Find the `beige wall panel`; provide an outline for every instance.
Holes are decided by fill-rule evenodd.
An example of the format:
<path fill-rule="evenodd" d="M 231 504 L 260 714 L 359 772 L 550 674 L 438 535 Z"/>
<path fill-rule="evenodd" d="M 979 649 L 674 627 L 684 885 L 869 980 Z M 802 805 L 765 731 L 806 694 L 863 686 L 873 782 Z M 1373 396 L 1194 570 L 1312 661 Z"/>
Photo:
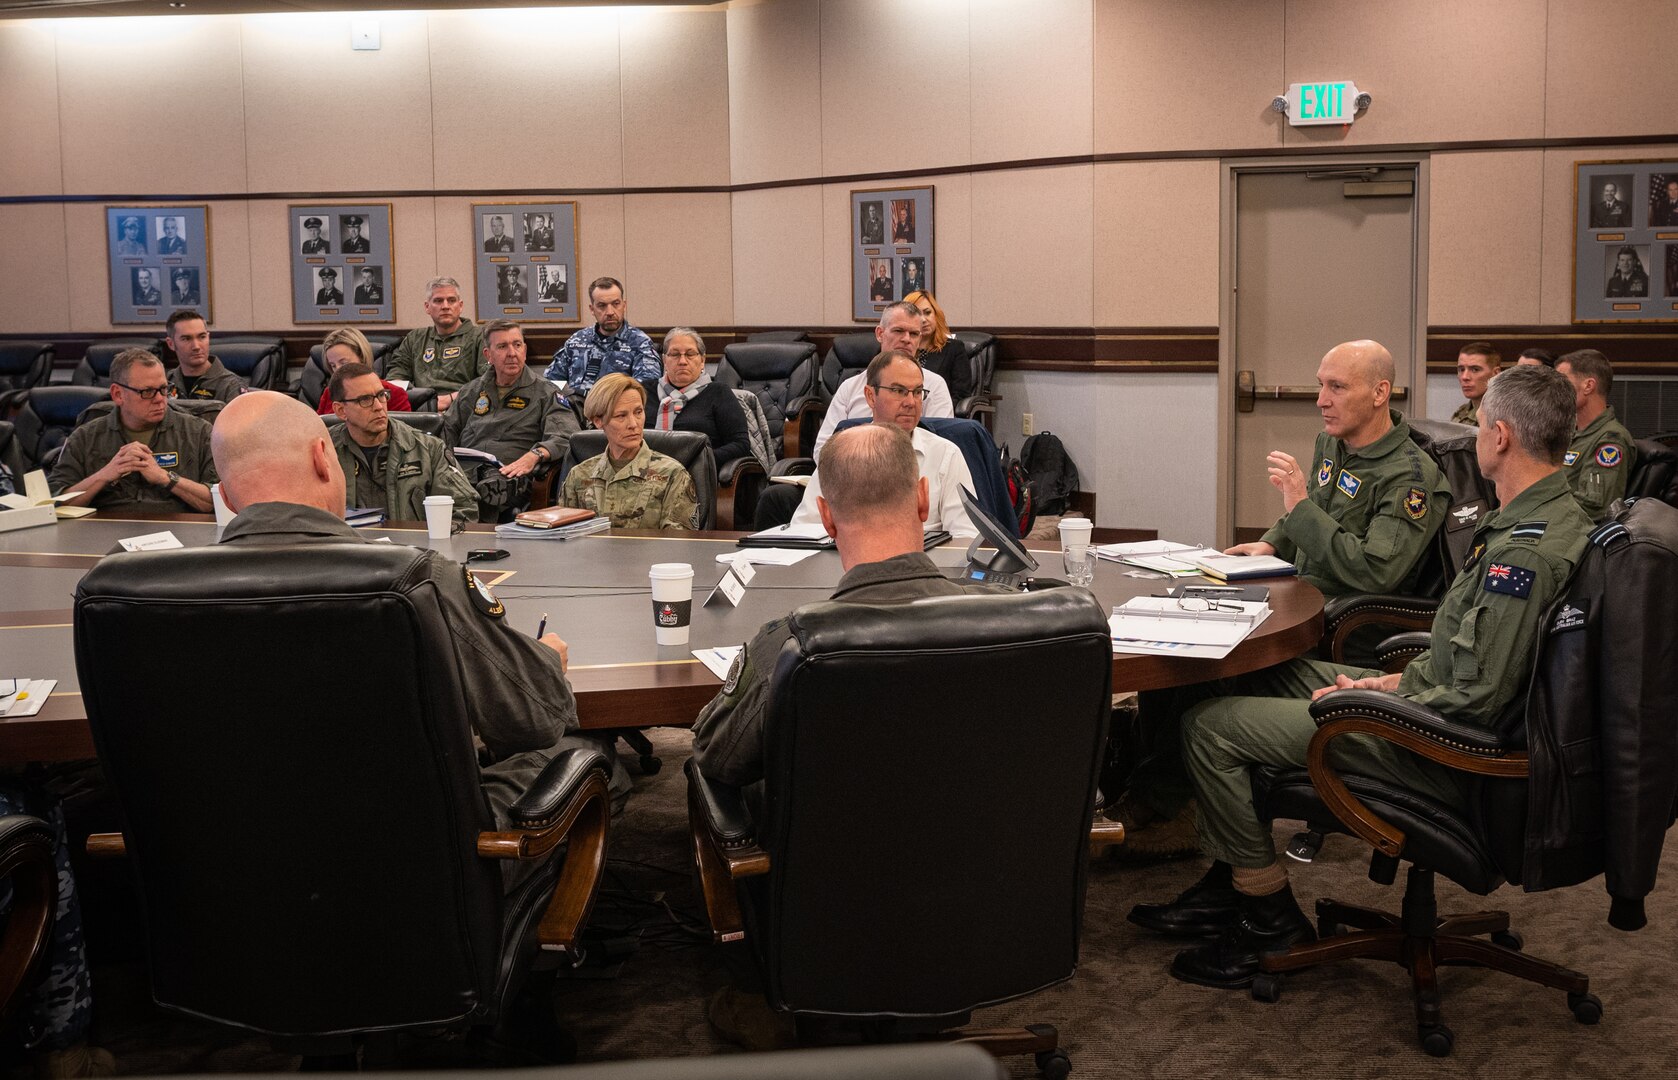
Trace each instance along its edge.
<path fill-rule="evenodd" d="M 1674 99 L 1678 99 L 1678 66 L 1672 63 L 1672 43 L 1678 35 L 1678 5 L 1668 0 L 1628 0 L 1608 8 L 1563 0 L 1549 4 L 1545 136 L 1559 138 L 1670 133 L 1675 125 Z"/>
<path fill-rule="evenodd" d="M 632 289 L 634 318 L 639 324 L 656 326 L 729 324 L 733 317 L 733 278 L 730 197 L 726 192 L 713 194 L 631 195 L 624 198 L 625 286 Z"/>
<path fill-rule="evenodd" d="M 1209 326 L 1218 324 L 1219 210 L 1219 162 L 1212 160 L 1107 163 L 1095 167 L 1093 185 L 1094 323 L 1098 326 Z"/>
<path fill-rule="evenodd" d="M 431 99 L 437 141 L 436 188 L 491 191 L 524 188 L 615 187 L 623 185 L 618 16 L 612 9 L 489 9 L 466 12 L 437 12 L 429 15 Z M 482 142 L 486 118 L 505 116 L 510 107 L 539 120 L 517 132 L 500 153 L 488 152 Z"/>
<path fill-rule="evenodd" d="M 57 23 L 60 121 L 63 138 L 64 192 L 71 194 L 178 194 L 233 193 L 247 191 L 240 24 L 234 17 L 74 19 Z M 168 56 L 191 57 L 191 63 L 171 64 L 151 61 Z M 172 140 L 163 133 L 169 130 L 192 133 Z M 292 71 L 291 77 L 300 90 L 305 86 Z"/>
<path fill-rule="evenodd" d="M 242 200 L 209 202 L 209 226 L 211 241 L 211 274 L 214 329 L 227 332 L 267 331 L 281 325 L 261 319 L 254 306 L 253 261 L 249 203 Z"/>
<path fill-rule="evenodd" d="M 74 285 L 69 291 L 69 329 L 73 332 L 111 331 L 110 314 L 109 274 L 103 206 L 95 204 L 72 204 L 63 205 L 67 276 Z M 144 332 L 144 327 L 134 327 L 135 332 Z"/>
<path fill-rule="evenodd" d="M 1581 161 L 1634 160 L 1643 159 L 1678 160 L 1678 144 L 1647 144 L 1639 146 L 1603 148 L 1599 147 L 1550 150 L 1543 151 L 1543 202 L 1541 294 L 1540 322 L 1544 324 L 1567 324 L 1572 322 L 1574 288 L 1573 279 L 1575 231 L 1575 163 Z M 1587 326 L 1579 328 L 1586 334 L 1591 329 Z M 1651 271 L 1651 279 L 1658 282 L 1659 278 Z M 1651 327 L 1664 332 L 1669 327 Z"/>
<path fill-rule="evenodd" d="M 63 204 L 0 205 L 0 232 L 8 241 L 0 246 L 0 278 L 7 286 L 0 290 L 0 332 L 40 334 L 49 338 L 70 324 L 70 302 Z M 91 284 L 79 285 L 90 292 L 102 279 L 96 276 Z"/>
<path fill-rule="evenodd" d="M 1269 111 L 1269 100 L 1282 89 L 1283 0 L 1181 0 L 1172 4 L 1155 0 L 1096 0 L 1094 7 L 1093 95 L 1094 143 L 1096 153 L 1263 147 L 1277 144 L 1280 117 Z"/>
<path fill-rule="evenodd" d="M 1435 154 L 1430 163 L 1428 322 L 1434 325 L 1531 324 L 1539 321 L 1540 274 L 1545 262 L 1541 238 L 1543 217 L 1543 167 L 1541 151 Z"/>
<path fill-rule="evenodd" d="M 770 0 L 758 3 L 731 4 L 726 14 L 730 158 L 732 183 L 741 183 L 815 176 L 821 174 L 821 87 L 817 58 L 821 50 L 817 0 Z"/>
<path fill-rule="evenodd" d="M 734 290 L 734 322 L 743 325 L 764 325 L 806 328 L 820 324 L 823 318 L 823 216 L 821 187 L 808 186 L 733 193 L 731 213 Z"/>
<path fill-rule="evenodd" d="M 243 19 L 246 131 L 252 190 L 286 192 L 407 190 L 429 188 L 433 184 L 431 79 L 426 18 L 422 15 L 381 12 L 376 17 L 382 36 L 378 51 L 351 50 L 351 15 L 344 13 L 252 15 Z"/>
<path fill-rule="evenodd" d="M 277 200 L 253 200 L 247 205 L 247 250 L 244 254 L 247 262 L 253 311 L 253 326 L 266 330 L 294 329 L 290 271 L 290 242 L 288 202 Z M 403 252 L 398 238 L 399 269 Z M 227 250 L 221 247 L 219 231 L 216 237 L 218 250 Z M 327 327 L 322 325 L 323 337 Z"/>
<path fill-rule="evenodd" d="M 820 6 L 820 57 L 822 120 L 822 172 L 827 175 L 969 164 L 972 160 L 968 0 L 824 0 Z M 888 130 L 887 120 L 904 121 L 900 130 Z"/>
<path fill-rule="evenodd" d="M 1286 69 L 1278 93 L 1293 82 L 1349 79 L 1374 96 L 1374 104 L 1348 129 L 1335 126 L 1284 129 L 1286 144 L 1375 144 L 1431 140 L 1528 139 L 1544 134 L 1545 0 L 1408 0 L 1404 3 L 1367 3 L 1362 0 L 1288 0 L 1287 11 Z"/>
<path fill-rule="evenodd" d="M 42 21 L 0 22 L 0 112 L 0 145 L 11 149 L 0 157 L 0 195 L 60 194 L 64 190 L 60 150 L 58 74 L 56 56 L 57 41 L 52 23 Z"/>
<path fill-rule="evenodd" d="M 1091 153 L 1092 144 L 1092 0 L 971 0 L 972 160 L 977 162 L 1014 160 Z"/>
<path fill-rule="evenodd" d="M 577 199 L 580 240 L 578 278 L 584 305 L 580 310 L 583 325 L 592 321 L 586 309 L 587 283 L 602 276 L 611 276 L 623 281 L 632 295 L 628 298 L 631 322 L 641 317 L 635 305 L 633 282 L 629 280 L 626 252 L 625 196 L 585 196 Z"/>
<path fill-rule="evenodd" d="M 730 183 L 728 51 L 725 13 L 715 9 L 692 10 L 650 8 L 625 10 L 620 18 L 622 62 L 623 186 L 709 185 Z"/>
<path fill-rule="evenodd" d="M 1088 326 L 1092 324 L 1092 165 L 975 174 L 972 178 L 972 309 L 970 325 L 983 328 L 1017 326 Z"/>

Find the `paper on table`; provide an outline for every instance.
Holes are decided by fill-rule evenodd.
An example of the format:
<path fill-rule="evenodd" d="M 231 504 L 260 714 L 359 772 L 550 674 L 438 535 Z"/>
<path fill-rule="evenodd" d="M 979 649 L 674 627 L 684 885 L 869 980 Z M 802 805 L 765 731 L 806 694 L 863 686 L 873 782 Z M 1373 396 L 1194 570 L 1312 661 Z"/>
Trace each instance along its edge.
<path fill-rule="evenodd" d="M 743 548 L 736 551 L 720 554 L 716 558 L 716 562 L 723 563 L 742 561 L 760 565 L 790 566 L 819 553 L 819 549 Z"/>
<path fill-rule="evenodd" d="M 1115 610 L 1109 621 L 1115 651 L 1153 652 L 1214 658 L 1224 657 L 1270 615 L 1270 607 L 1263 603 L 1226 602 L 1228 606 L 1241 608 L 1241 613 L 1227 612 L 1185 613 L 1180 610 L 1175 599 L 1162 597 L 1136 597 Z M 1189 646 L 1210 651 L 1189 651 L 1181 646 Z"/>
<path fill-rule="evenodd" d="M 177 549 L 185 547 L 169 530 L 119 540 L 120 547 L 129 552 Z"/>
<path fill-rule="evenodd" d="M 25 717 L 35 715 L 42 707 L 56 685 L 58 680 L 28 680 L 18 679 L 19 689 L 15 695 L 4 700 L 8 702 L 0 711 L 0 715 L 9 718 Z"/>
<path fill-rule="evenodd" d="M 1116 560 L 1131 555 L 1157 555 L 1196 550 L 1200 545 L 1156 540 L 1099 545 L 1093 548 L 1099 556 Z"/>
<path fill-rule="evenodd" d="M 692 655 L 703 663 L 718 679 L 726 681 L 730 669 L 736 656 L 743 650 L 744 646 L 722 646 L 722 647 L 698 649 L 692 650 Z"/>
<path fill-rule="evenodd" d="M 771 482 L 794 485 L 801 487 L 808 487 L 812 477 L 811 475 L 775 475 L 768 478 Z"/>

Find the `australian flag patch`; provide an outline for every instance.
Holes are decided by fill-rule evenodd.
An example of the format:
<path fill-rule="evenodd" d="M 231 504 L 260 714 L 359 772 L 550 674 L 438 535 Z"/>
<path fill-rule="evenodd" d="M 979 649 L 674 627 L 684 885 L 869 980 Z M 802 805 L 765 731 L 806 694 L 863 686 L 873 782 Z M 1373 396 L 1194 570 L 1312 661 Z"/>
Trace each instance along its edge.
<path fill-rule="evenodd" d="M 1483 586 L 1485 592 L 1506 594 L 1523 599 L 1528 598 L 1536 577 L 1535 572 L 1519 566 L 1495 562 L 1489 564 Z"/>

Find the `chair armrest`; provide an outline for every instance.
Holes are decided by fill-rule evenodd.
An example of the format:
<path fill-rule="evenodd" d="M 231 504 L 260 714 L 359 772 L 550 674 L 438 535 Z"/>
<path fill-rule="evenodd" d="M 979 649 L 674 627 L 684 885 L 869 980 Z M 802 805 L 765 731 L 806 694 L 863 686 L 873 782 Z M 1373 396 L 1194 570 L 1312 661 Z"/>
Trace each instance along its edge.
<path fill-rule="evenodd" d="M 410 387 L 406 389 L 413 411 L 435 411 L 434 402 L 438 391 L 433 387 Z"/>
<path fill-rule="evenodd" d="M 993 395 L 986 393 L 981 393 L 965 397 L 955 404 L 954 413 L 956 417 L 972 419 L 983 413 L 995 414 L 996 409 Z"/>
<path fill-rule="evenodd" d="M 0 817 L 0 881 L 8 881 L 13 900 L 0 934 L 0 1016 L 15 999 L 15 992 L 25 985 L 43 957 L 57 907 L 57 871 L 54 858 L 54 836 L 52 828 L 42 819 L 22 813 Z"/>
<path fill-rule="evenodd" d="M 99 858 L 126 857 L 126 848 L 125 837 L 120 833 L 98 833 L 89 835 L 84 848 L 90 857 Z"/>
<path fill-rule="evenodd" d="M 718 469 L 718 481 L 721 486 L 733 485 L 739 478 L 752 473 L 765 474 L 762 464 L 749 454 L 734 459 Z"/>
<path fill-rule="evenodd" d="M 806 395 L 788 404 L 783 430 L 782 450 L 783 456 L 788 458 L 801 456 L 809 452 L 827 408 L 815 395 Z M 810 429 L 806 438 L 805 428 Z"/>
<path fill-rule="evenodd" d="M 1393 635 L 1385 639 L 1377 646 L 1376 655 L 1377 666 L 1390 673 L 1400 672 L 1413 660 L 1431 648 L 1431 633 L 1426 631 L 1411 631 Z"/>
<path fill-rule="evenodd" d="M 1324 605 L 1324 640 L 1329 657 L 1335 663 L 1345 663 L 1345 645 L 1354 632 L 1367 625 L 1382 625 L 1407 630 L 1425 630 L 1430 629 L 1439 600 L 1395 595 L 1369 594 L 1350 594 L 1329 599 Z"/>
<path fill-rule="evenodd" d="M 719 470 L 717 497 L 717 528 L 750 529 L 750 520 L 742 524 L 741 511 L 754 512 L 758 490 L 766 483 L 767 473 L 757 459 L 748 454 L 730 461 Z"/>
<path fill-rule="evenodd" d="M 808 457 L 794 457 L 790 456 L 775 462 L 768 475 L 775 476 L 813 475 L 816 470 L 815 459 Z"/>
<path fill-rule="evenodd" d="M 758 845 L 739 789 L 710 781 L 700 771 L 691 757 L 684 767 L 688 781 L 689 824 L 695 859 L 714 942 L 741 941 L 746 935 L 734 883 L 739 878 L 768 874 L 771 859 Z"/>
<path fill-rule="evenodd" d="M 1314 788 L 1337 819 L 1383 854 L 1397 858 L 1404 848 L 1405 833 L 1374 814 L 1356 798 L 1328 760 L 1329 743 L 1345 734 L 1360 734 L 1382 739 L 1447 767 L 1474 774 L 1502 778 L 1521 778 L 1528 775 L 1527 752 L 1512 747 L 1498 732 L 1452 721 L 1438 712 L 1392 693 L 1368 690 L 1340 690 L 1315 700 L 1309 710 L 1318 727 L 1308 746 L 1306 765 Z"/>
<path fill-rule="evenodd" d="M 559 469 L 556 463 L 550 463 L 537 469 L 531 478 L 529 509 L 533 510 L 549 508 L 557 503 Z"/>

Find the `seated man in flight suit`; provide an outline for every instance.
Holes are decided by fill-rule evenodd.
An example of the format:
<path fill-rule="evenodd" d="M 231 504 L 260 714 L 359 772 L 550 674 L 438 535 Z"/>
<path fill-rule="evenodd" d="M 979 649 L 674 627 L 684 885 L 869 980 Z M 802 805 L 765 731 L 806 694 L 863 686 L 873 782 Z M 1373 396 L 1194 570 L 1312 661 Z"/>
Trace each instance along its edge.
<path fill-rule="evenodd" d="M 1612 364 L 1599 350 L 1588 349 L 1567 353 L 1556 362 L 1556 370 L 1568 378 L 1576 393 L 1576 430 L 1563 460 L 1574 495 L 1587 515 L 1599 522 L 1609 516 L 1609 508 L 1625 496 L 1629 473 L 1636 464 L 1637 451 L 1630 432 L 1618 421 L 1614 408 L 1607 403 L 1613 380 Z"/>
<path fill-rule="evenodd" d="M 478 520 L 477 496 L 446 444 L 404 422 L 391 423 L 387 412 L 389 392 L 370 366 L 354 361 L 338 367 L 328 384 L 335 414 L 344 422 L 330 434 L 348 484 L 348 496 L 355 507 L 382 507 L 390 520 L 425 521 L 424 498 L 434 495 L 448 495 L 455 501 L 452 515 L 454 532 Z"/>

